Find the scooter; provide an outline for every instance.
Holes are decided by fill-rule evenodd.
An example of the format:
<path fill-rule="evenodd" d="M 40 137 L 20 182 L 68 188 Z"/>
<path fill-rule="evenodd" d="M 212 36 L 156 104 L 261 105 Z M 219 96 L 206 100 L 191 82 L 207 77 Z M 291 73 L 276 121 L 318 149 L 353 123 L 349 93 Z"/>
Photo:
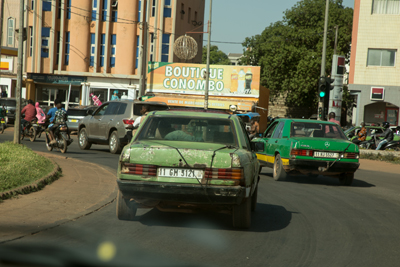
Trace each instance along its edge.
<path fill-rule="evenodd" d="M 67 148 L 73 141 L 73 139 L 69 138 L 68 132 L 68 128 L 66 124 L 60 124 L 54 131 L 54 135 L 56 142 L 57 143 L 51 144 L 50 145 L 50 140 L 51 140 L 49 131 L 48 128 L 45 132 L 46 134 L 46 147 L 48 151 L 52 151 L 54 147 L 55 148 L 58 149 L 62 152 L 60 153 L 65 153 L 67 152 Z"/>
<path fill-rule="evenodd" d="M 34 142 L 36 138 L 36 130 L 34 126 L 37 122 L 37 120 L 36 118 L 29 122 L 27 121 L 24 123 L 21 135 L 21 140 L 23 140 L 25 136 L 29 138 L 31 142 Z"/>
<path fill-rule="evenodd" d="M 371 139 L 367 141 L 361 142 L 359 146 L 362 148 L 371 149 L 376 149 L 377 147 L 377 146 L 381 140 L 374 134 L 371 137 Z M 397 141 L 393 140 L 393 141 L 387 143 L 383 145 L 380 149 L 381 150 L 393 149 L 397 151 L 400 151 L 400 142 L 398 139 Z"/>

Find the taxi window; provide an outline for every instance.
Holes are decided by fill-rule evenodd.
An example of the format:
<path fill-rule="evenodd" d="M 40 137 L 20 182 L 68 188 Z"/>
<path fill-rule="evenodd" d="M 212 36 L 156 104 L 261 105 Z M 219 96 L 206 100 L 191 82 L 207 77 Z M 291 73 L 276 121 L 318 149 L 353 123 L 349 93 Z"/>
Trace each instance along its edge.
<path fill-rule="evenodd" d="M 277 127 L 276 130 L 273 135 L 273 138 L 281 138 L 282 136 L 284 126 L 285 122 L 283 121 L 281 121 Z"/>
<path fill-rule="evenodd" d="M 266 131 L 264 135 L 265 138 L 270 138 L 272 135 L 274 131 L 278 124 L 278 122 L 274 122 Z"/>

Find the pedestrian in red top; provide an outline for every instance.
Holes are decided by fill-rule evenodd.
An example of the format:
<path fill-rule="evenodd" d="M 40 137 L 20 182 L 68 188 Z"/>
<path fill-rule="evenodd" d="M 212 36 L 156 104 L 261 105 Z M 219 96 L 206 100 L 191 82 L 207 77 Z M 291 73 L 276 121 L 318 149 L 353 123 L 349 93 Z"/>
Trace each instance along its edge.
<path fill-rule="evenodd" d="M 31 100 L 28 100 L 28 104 L 22 109 L 21 114 L 21 115 L 25 114 L 25 118 L 21 119 L 21 131 L 23 131 L 24 126 L 25 122 L 29 122 L 36 118 L 36 116 L 37 112 L 35 107 L 33 104 L 35 103 Z"/>
<path fill-rule="evenodd" d="M 329 115 L 329 121 L 332 122 L 333 122 L 339 125 L 340 126 L 341 126 L 340 122 L 335 119 L 336 115 L 334 112 L 330 112 Z"/>

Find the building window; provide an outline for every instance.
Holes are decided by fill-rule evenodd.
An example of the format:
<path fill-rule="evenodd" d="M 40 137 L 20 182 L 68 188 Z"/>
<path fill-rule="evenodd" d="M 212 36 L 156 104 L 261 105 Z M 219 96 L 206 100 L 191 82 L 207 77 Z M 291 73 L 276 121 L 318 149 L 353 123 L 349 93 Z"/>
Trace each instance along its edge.
<path fill-rule="evenodd" d="M 31 10 L 34 10 L 35 6 L 35 1 L 33 0 L 31 2 Z"/>
<path fill-rule="evenodd" d="M 375 14 L 400 14 L 400 0 L 373 0 L 372 13 Z"/>
<path fill-rule="evenodd" d="M 112 12 L 112 22 L 117 22 L 118 11 L 114 10 Z"/>
<path fill-rule="evenodd" d="M 156 9 L 156 0 L 152 0 L 151 16 L 152 17 L 156 16 L 155 15 Z"/>
<path fill-rule="evenodd" d="M 62 0 L 58 0 L 58 19 L 62 18 L 61 17 L 62 6 L 61 3 L 62 5 L 61 1 Z"/>
<path fill-rule="evenodd" d="M 188 23 L 191 23 L 191 8 L 188 8 Z"/>
<path fill-rule="evenodd" d="M 138 3 L 138 21 L 141 22 L 141 0 L 139 0 Z"/>
<path fill-rule="evenodd" d="M 153 62 L 154 60 L 153 61 L 154 57 L 154 33 L 150 33 L 150 59 L 149 57 L 150 62 Z"/>
<path fill-rule="evenodd" d="M 164 13 L 164 17 L 171 17 L 171 0 L 165 0 Z"/>
<path fill-rule="evenodd" d="M 140 42 L 140 36 L 137 36 L 136 45 L 136 61 L 135 65 L 137 69 L 138 67 L 139 59 L 140 45 L 139 40 Z"/>
<path fill-rule="evenodd" d="M 104 62 L 105 48 L 105 34 L 101 34 L 100 51 L 100 67 L 103 67 L 104 66 Z"/>
<path fill-rule="evenodd" d="M 51 0 L 43 0 L 42 6 L 42 10 L 45 11 L 51 11 Z"/>
<path fill-rule="evenodd" d="M 103 4 L 102 9 L 103 7 L 102 12 L 102 21 L 107 21 L 107 10 L 108 0 L 103 0 Z"/>
<path fill-rule="evenodd" d="M 49 45 L 50 29 L 52 28 L 48 27 L 42 27 L 42 42 L 41 57 L 44 58 L 48 58 L 49 56 Z"/>
<path fill-rule="evenodd" d="M 111 45 L 110 62 L 110 67 L 115 67 L 115 63 L 116 47 L 116 34 L 112 34 L 111 37 Z"/>
<path fill-rule="evenodd" d="M 92 33 L 90 35 L 91 40 L 90 55 L 90 60 L 89 64 L 90 66 L 94 66 L 95 50 L 95 35 L 96 34 Z"/>
<path fill-rule="evenodd" d="M 31 25 L 29 28 L 29 56 L 32 57 L 33 53 L 33 28 Z"/>
<path fill-rule="evenodd" d="M 65 43 L 65 63 L 63 64 L 68 65 L 69 65 L 69 61 L 70 45 L 70 32 L 66 32 Z"/>
<path fill-rule="evenodd" d="M 92 13 L 91 20 L 94 21 L 96 20 L 97 6 L 97 0 L 93 0 L 92 5 Z"/>
<path fill-rule="evenodd" d="M 58 31 L 57 34 L 57 39 L 56 54 L 56 63 L 58 66 L 59 61 L 60 51 L 60 39 L 61 41 L 60 31 Z"/>
<path fill-rule="evenodd" d="M 184 5 L 182 2 L 181 7 L 181 12 L 180 10 L 181 16 L 181 20 L 185 19 L 184 18 L 185 11 L 184 10 Z"/>
<path fill-rule="evenodd" d="M 67 19 L 71 19 L 71 0 L 67 0 L 67 4 L 66 17 Z"/>
<path fill-rule="evenodd" d="M 14 46 L 15 28 L 15 19 L 13 18 L 8 18 L 7 25 L 7 45 L 10 46 Z"/>
<path fill-rule="evenodd" d="M 169 48 L 170 38 L 170 34 L 163 34 L 162 37 L 162 52 L 161 61 L 164 62 L 168 62 L 169 58 Z"/>
<path fill-rule="evenodd" d="M 395 66 L 395 64 L 396 54 L 397 50 L 382 49 L 368 49 L 368 53 L 367 66 Z"/>

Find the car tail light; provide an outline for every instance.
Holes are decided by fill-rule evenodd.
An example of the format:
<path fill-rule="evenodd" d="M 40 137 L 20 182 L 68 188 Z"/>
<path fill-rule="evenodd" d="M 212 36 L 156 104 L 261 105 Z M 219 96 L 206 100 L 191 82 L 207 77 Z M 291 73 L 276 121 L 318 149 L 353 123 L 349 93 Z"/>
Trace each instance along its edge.
<path fill-rule="evenodd" d="M 130 163 L 122 163 L 121 168 L 121 173 L 124 174 L 140 175 L 147 176 L 156 176 L 157 174 L 157 166 L 153 165 L 132 164 Z"/>
<path fill-rule="evenodd" d="M 241 168 L 230 168 L 226 169 L 212 168 L 206 168 L 205 173 L 205 178 L 208 179 L 232 179 L 239 180 L 244 178 L 243 171 L 243 169 Z"/>
<path fill-rule="evenodd" d="M 314 152 L 313 150 L 303 149 L 292 149 L 290 153 L 290 155 L 295 156 L 313 156 L 313 152 Z"/>
<path fill-rule="evenodd" d="M 344 154 L 343 158 L 352 159 L 357 159 L 359 158 L 359 154 L 357 153 L 344 153 Z"/>
<path fill-rule="evenodd" d="M 133 124 L 135 120 L 129 119 L 123 119 L 123 123 L 127 125 L 132 125 Z"/>

